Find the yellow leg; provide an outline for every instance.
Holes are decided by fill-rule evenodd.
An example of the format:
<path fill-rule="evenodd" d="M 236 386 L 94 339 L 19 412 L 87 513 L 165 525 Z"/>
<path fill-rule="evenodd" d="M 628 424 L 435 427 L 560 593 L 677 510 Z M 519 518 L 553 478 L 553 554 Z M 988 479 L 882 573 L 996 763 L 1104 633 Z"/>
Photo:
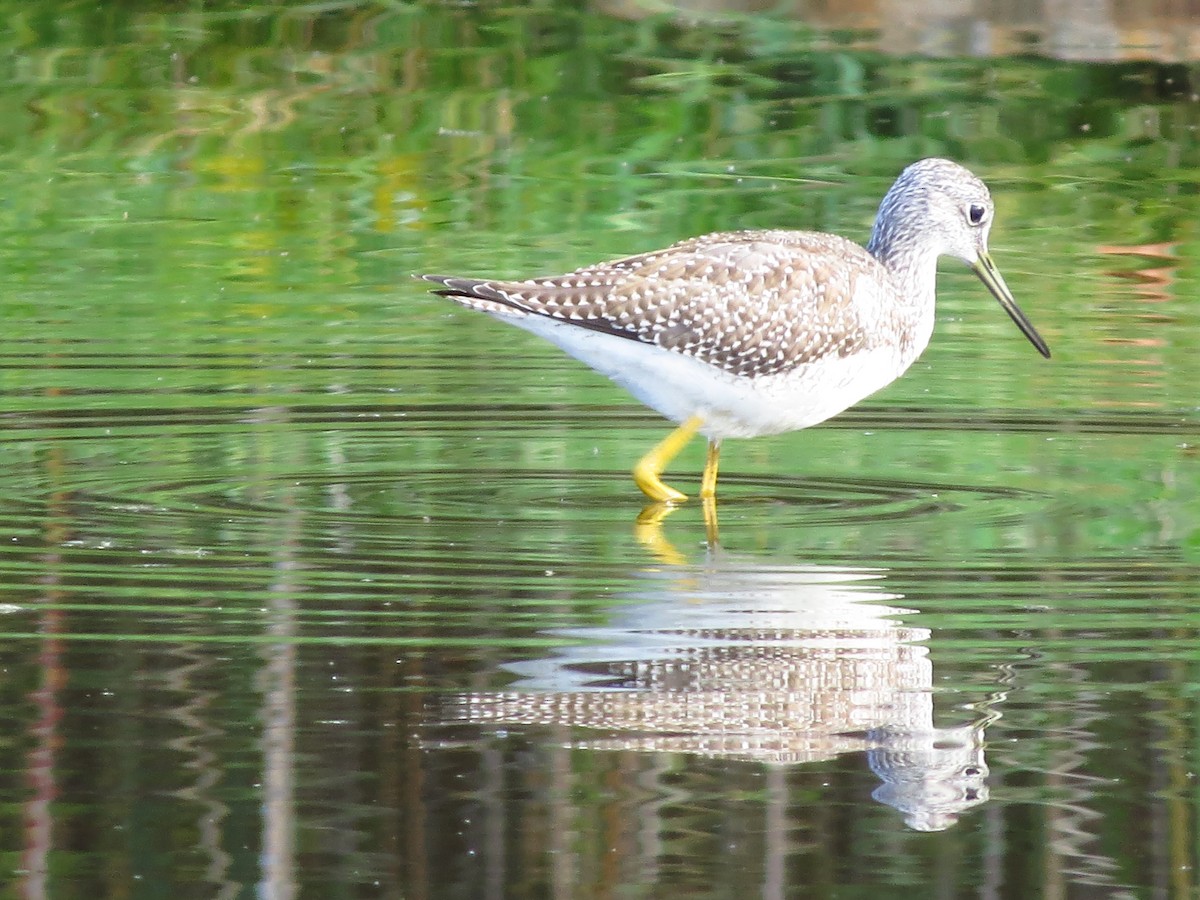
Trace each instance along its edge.
<path fill-rule="evenodd" d="M 715 497 L 707 497 L 702 500 L 706 532 L 707 546 L 710 551 L 717 549 L 719 545 L 719 532 Z"/>
<path fill-rule="evenodd" d="M 654 500 L 662 502 L 681 502 L 687 499 L 685 495 L 663 483 L 659 476 L 670 462 L 686 445 L 704 422 L 699 416 L 693 416 L 678 427 L 640 459 L 633 470 L 634 480 L 643 493 Z"/>
<path fill-rule="evenodd" d="M 706 463 L 703 474 L 700 495 L 701 499 L 710 499 L 715 498 L 719 456 L 720 452 L 720 442 L 714 439 L 709 441 L 708 445 Z"/>

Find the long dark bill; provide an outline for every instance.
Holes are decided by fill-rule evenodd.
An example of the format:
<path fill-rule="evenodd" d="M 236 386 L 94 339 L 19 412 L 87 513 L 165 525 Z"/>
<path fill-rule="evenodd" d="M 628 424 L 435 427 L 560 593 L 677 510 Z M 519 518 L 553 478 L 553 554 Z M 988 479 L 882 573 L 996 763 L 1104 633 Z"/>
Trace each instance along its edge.
<path fill-rule="evenodd" d="M 977 260 L 971 267 L 975 273 L 997 300 L 1005 311 L 1016 324 L 1021 331 L 1043 357 L 1050 358 L 1051 354 L 1048 346 L 1029 320 L 1017 305 L 1010 291 L 989 255 L 985 252 L 981 252 Z"/>

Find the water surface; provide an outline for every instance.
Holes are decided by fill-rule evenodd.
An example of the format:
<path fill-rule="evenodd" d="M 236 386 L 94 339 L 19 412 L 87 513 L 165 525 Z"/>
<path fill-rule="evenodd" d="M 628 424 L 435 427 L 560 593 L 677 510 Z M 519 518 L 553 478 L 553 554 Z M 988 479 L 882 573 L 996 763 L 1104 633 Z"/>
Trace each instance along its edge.
<path fill-rule="evenodd" d="M 0 154 L 0 259 L 7 289 L 0 352 L 0 789 L 4 896 L 613 896 L 1191 896 L 1195 888 L 1200 518 L 1196 263 L 1196 93 L 1170 53 L 1129 52 L 1120 65 L 1036 43 L 1037 56 L 885 37 L 866 26 L 733 15 L 721 22 L 548 7 L 372 6 L 168 9 L 134 3 L 116 9 L 8 8 Z M 796 226 L 866 238 L 877 202 L 903 164 L 934 153 L 960 159 L 988 180 L 998 201 L 992 255 L 1055 354 L 1042 361 L 968 271 L 946 262 L 932 347 L 902 380 L 821 428 L 724 447 L 717 534 L 695 504 L 650 524 L 627 469 L 668 427 L 609 383 L 530 336 L 428 295 L 410 273 L 547 274 L 715 229 Z M 667 481 L 694 494 L 704 456 L 699 442 L 676 461 Z"/>

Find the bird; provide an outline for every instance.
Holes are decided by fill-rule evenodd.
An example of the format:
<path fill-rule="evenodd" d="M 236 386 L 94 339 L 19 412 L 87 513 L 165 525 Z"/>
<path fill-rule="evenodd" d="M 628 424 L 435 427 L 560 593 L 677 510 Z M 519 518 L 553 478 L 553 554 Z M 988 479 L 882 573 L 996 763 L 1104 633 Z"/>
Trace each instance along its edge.
<path fill-rule="evenodd" d="M 430 291 L 542 337 L 628 390 L 634 397 L 678 426 L 638 461 L 633 470 L 634 482 L 651 500 L 674 506 L 688 498 L 660 478 L 670 462 L 698 432 L 709 441 L 699 496 L 715 501 L 721 441 L 775 434 L 811 427 L 847 409 L 900 377 L 928 346 L 934 326 L 937 260 L 946 255 L 966 262 L 1040 355 L 1050 359 L 1050 348 L 1017 304 L 989 253 L 988 240 L 996 208 L 986 184 L 964 166 L 943 158 L 925 158 L 905 167 L 882 198 L 866 248 L 832 233 L 777 229 L 719 232 L 686 239 L 662 249 L 581 267 L 563 275 L 506 280 L 427 274 L 414 276 L 437 286 Z"/>

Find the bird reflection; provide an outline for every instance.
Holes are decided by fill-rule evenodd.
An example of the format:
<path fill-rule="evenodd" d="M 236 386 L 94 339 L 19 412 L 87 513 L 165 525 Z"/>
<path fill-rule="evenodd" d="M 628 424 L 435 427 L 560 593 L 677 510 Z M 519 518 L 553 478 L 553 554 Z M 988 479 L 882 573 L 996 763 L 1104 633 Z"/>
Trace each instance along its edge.
<path fill-rule="evenodd" d="M 933 722 L 933 667 L 925 645 L 930 631 L 903 625 L 899 595 L 884 591 L 882 570 L 765 564 L 738 559 L 715 549 L 702 564 L 666 567 L 643 573 L 640 589 L 603 626 L 556 631 L 574 642 L 549 655 L 508 666 L 520 678 L 508 691 L 470 693 L 456 699 L 450 718 L 499 725 L 553 725 L 594 730 L 597 734 L 573 741 L 574 747 L 677 752 L 777 764 L 812 762 L 863 751 L 881 783 L 872 797 L 900 811 L 911 828 L 928 831 L 947 829 L 962 812 L 987 800 L 983 726 L 997 714 L 955 727 L 939 728 Z"/>

